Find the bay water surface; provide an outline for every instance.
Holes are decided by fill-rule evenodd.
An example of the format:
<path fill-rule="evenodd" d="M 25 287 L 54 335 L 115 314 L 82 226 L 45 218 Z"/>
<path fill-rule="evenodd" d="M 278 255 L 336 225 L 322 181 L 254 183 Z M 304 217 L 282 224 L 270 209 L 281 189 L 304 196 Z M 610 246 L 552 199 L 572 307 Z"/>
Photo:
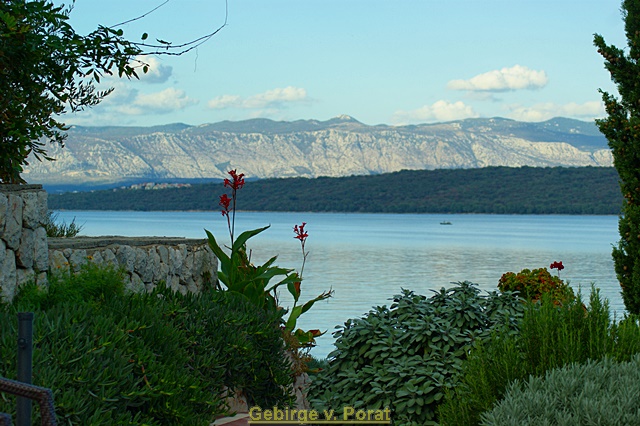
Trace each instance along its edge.
<path fill-rule="evenodd" d="M 334 298 L 318 303 L 300 318 L 299 324 L 301 328 L 328 330 L 312 351 L 313 356 L 324 357 L 333 349 L 332 331 L 349 318 L 361 317 L 374 306 L 390 305 L 389 299 L 405 288 L 429 296 L 436 290 L 465 280 L 477 283 L 482 290 L 493 291 L 503 273 L 550 266 L 553 261 L 562 261 L 566 268 L 559 275 L 587 297 L 593 282 L 620 318 L 624 310 L 611 256 L 612 245 L 618 241 L 618 216 L 381 214 L 237 212 L 235 233 L 270 225 L 268 229 L 248 242 L 254 265 L 278 254 L 277 266 L 299 270 L 302 264 L 302 253 L 299 241 L 294 239 L 293 226 L 306 222 L 305 230 L 310 234 L 305 247 L 309 253 L 304 269 L 301 301 L 306 301 L 329 289 L 335 290 Z M 216 212 L 59 211 L 59 220 L 72 221 L 83 226 L 82 235 L 160 236 L 206 238 L 204 228 L 213 233 L 220 244 L 229 244 L 229 234 L 226 219 Z M 282 306 L 291 306 L 291 299 L 284 288 L 280 297 Z"/>

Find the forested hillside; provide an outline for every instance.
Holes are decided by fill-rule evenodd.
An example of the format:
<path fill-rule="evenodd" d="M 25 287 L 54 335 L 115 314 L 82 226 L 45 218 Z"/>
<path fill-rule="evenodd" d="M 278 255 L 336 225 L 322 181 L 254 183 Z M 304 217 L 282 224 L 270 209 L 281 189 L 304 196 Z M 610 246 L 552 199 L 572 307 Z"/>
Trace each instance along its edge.
<path fill-rule="evenodd" d="M 303 178 L 269 179 L 248 182 L 238 193 L 238 210 L 271 211 L 357 212 L 386 213 L 484 213 L 507 214 L 619 214 L 622 201 L 618 184 L 618 175 L 614 168 L 587 167 L 577 168 L 490 167 L 478 169 L 443 169 L 428 171 L 403 171 L 387 174 L 333 178 Z M 49 195 L 50 209 L 89 210 L 218 210 L 219 195 L 225 192 L 223 185 L 219 182 L 193 185 L 188 188 L 177 188 L 157 190 L 142 190 L 124 189 Z"/>

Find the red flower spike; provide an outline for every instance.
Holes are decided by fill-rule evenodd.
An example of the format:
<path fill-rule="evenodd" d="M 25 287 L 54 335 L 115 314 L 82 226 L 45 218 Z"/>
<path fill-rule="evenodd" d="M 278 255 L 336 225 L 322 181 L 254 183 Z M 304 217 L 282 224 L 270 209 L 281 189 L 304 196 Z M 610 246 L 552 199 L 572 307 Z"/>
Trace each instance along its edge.
<path fill-rule="evenodd" d="M 308 233 L 304 231 L 304 227 L 306 224 L 306 222 L 303 222 L 300 226 L 296 225 L 294 227 L 294 233 L 297 235 L 293 237 L 303 242 L 305 241 L 308 236 Z"/>
<path fill-rule="evenodd" d="M 223 208 L 222 215 L 224 216 L 228 215 L 229 211 L 230 204 L 232 200 L 229 198 L 227 194 L 224 194 L 220 196 L 220 198 L 219 205 Z"/>
<path fill-rule="evenodd" d="M 561 261 L 559 262 L 555 261 L 557 262 L 553 262 L 550 266 L 551 269 L 558 269 L 558 271 L 560 271 L 564 269 L 564 267 Z"/>
<path fill-rule="evenodd" d="M 231 190 L 236 190 L 240 189 L 244 186 L 245 182 L 243 173 L 237 175 L 236 169 L 235 169 L 228 172 L 232 179 L 233 180 L 227 179 L 224 180 L 224 186 L 233 189 Z"/>

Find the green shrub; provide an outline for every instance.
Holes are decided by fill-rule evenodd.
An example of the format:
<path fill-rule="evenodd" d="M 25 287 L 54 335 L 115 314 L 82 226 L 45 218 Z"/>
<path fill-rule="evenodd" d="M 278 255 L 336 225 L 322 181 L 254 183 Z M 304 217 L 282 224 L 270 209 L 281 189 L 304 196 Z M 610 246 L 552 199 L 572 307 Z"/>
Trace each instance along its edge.
<path fill-rule="evenodd" d="M 124 285 L 125 271 L 112 265 L 100 265 L 93 263 L 88 263 L 81 266 L 81 274 L 50 274 L 48 278 L 49 286 L 45 288 L 34 285 L 28 285 L 21 288 L 13 304 L 28 305 L 31 309 L 40 310 L 45 310 L 64 302 L 99 304 L 112 299 L 124 296 Z"/>
<path fill-rule="evenodd" d="M 60 424 L 76 425 L 131 424 L 166 425 L 207 425 L 227 410 L 221 399 L 222 386 L 245 391 L 251 402 L 269 406 L 287 404 L 290 398 L 285 390 L 291 380 L 276 315 L 261 311 L 238 295 L 222 292 L 210 292 L 197 295 L 181 295 L 160 284 L 151 294 L 125 294 L 116 270 L 87 267 L 79 275 L 51 280 L 49 293 L 34 286 L 26 286 L 11 304 L 0 311 L 0 375 L 15 379 L 16 363 L 17 311 L 35 311 L 33 383 L 53 389 L 56 411 Z M 0 411 L 15 412 L 15 399 L 0 400 Z"/>
<path fill-rule="evenodd" d="M 498 284 L 499 291 L 518 291 L 521 297 L 527 300 L 540 300 L 543 294 L 550 294 L 554 300 L 560 303 L 566 303 L 574 298 L 574 293 L 570 286 L 558 277 L 551 275 L 549 271 L 545 268 L 533 269 L 535 270 L 524 269 L 518 273 L 508 272 L 502 275 Z"/>
<path fill-rule="evenodd" d="M 527 304 L 518 334 L 495 333 L 487 340 L 473 350 L 463 365 L 463 373 L 457 386 L 446 394 L 444 403 L 438 408 L 442 425 L 478 425 L 481 413 L 490 409 L 504 394 L 510 382 L 526 379 L 529 375 L 542 376 L 548 371 L 574 362 L 583 363 L 590 359 L 601 359 L 608 355 L 620 361 L 629 360 L 633 354 L 640 352 L 640 327 L 636 318 L 628 317 L 617 323 L 610 317 L 608 303 L 602 300 L 597 289 L 592 289 L 589 306 L 584 306 L 579 293 L 574 301 L 559 307 L 550 296 L 543 297 L 541 302 Z"/>
<path fill-rule="evenodd" d="M 493 328 L 504 327 L 513 330 L 521 315 L 523 305 L 515 295 L 492 293 L 484 297 L 474 284 L 463 282 L 449 289 L 444 289 L 429 298 L 403 289 L 403 294 L 395 297 L 390 308 L 385 306 L 376 308 L 360 319 L 350 319 L 333 335 L 337 337 L 335 350 L 329 354 L 329 366 L 318 374 L 308 390 L 311 402 L 315 409 L 341 411 L 344 406 L 353 406 L 357 409 L 379 409 L 390 408 L 394 425 L 421 425 L 436 424 L 436 408 L 441 401 L 445 390 L 453 386 L 462 361 L 477 342 L 489 336 Z"/>
<path fill-rule="evenodd" d="M 640 410 L 638 410 L 638 397 L 640 393 L 640 356 L 636 355 L 628 362 L 616 362 L 608 358 L 598 361 L 589 361 L 584 364 L 574 364 L 558 369 L 549 370 L 544 378 L 532 377 L 525 381 L 516 381 L 510 385 L 504 398 L 489 412 L 482 415 L 482 424 L 495 426 L 504 425 L 532 426 L 541 425 L 640 425 Z"/>
<path fill-rule="evenodd" d="M 74 237 L 78 235 L 82 229 L 84 225 L 76 225 L 75 218 L 68 224 L 63 220 L 59 223 L 58 218 L 59 214 L 49 210 L 43 224 L 45 228 L 48 237 L 52 238 L 63 237 Z"/>

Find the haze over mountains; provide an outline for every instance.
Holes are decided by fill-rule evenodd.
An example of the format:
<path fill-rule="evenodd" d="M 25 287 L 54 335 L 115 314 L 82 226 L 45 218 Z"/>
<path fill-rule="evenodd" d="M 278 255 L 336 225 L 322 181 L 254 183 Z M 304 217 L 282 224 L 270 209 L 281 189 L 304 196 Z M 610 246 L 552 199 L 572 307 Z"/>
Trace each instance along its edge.
<path fill-rule="evenodd" d="M 327 121 L 305 120 L 282 122 L 261 119 L 190 126 L 183 124 L 149 127 L 72 127 L 65 148 L 51 146 L 50 155 L 58 160 L 54 162 L 31 161 L 23 176 L 28 182 L 57 185 L 85 183 L 95 185 L 145 180 L 158 181 L 223 178 L 229 169 L 235 168 L 252 178 L 340 176 L 377 174 L 409 169 L 474 168 L 493 166 L 529 166 L 540 167 L 563 166 L 613 166 L 612 157 L 606 141 L 593 123 L 561 118 L 539 123 L 519 122 L 503 118 L 469 119 L 444 123 L 401 126 L 366 125 L 349 116 L 340 116 Z"/>

